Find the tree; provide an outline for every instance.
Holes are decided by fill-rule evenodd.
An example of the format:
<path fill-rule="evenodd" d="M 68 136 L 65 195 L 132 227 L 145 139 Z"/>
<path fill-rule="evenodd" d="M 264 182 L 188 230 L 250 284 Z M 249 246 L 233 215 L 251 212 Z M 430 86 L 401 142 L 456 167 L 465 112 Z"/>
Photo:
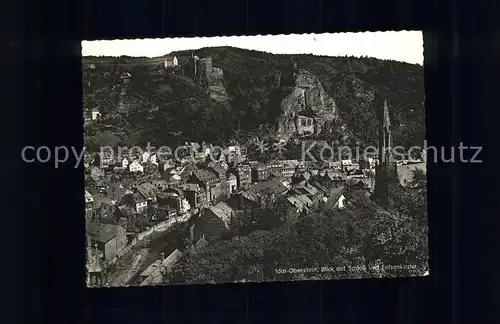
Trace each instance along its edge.
<path fill-rule="evenodd" d="M 182 251 L 185 247 L 187 244 L 187 238 L 189 237 L 188 224 L 183 222 L 184 223 L 176 223 L 172 224 L 168 231 L 171 243 L 180 250 Z"/>
<path fill-rule="evenodd" d="M 336 210 L 317 212 L 300 218 L 297 224 L 276 224 L 287 211 L 286 201 L 280 199 L 264 208 L 254 210 L 242 224 L 249 224 L 260 221 L 262 231 L 252 227 L 253 232 L 246 236 L 241 236 L 236 239 L 215 241 L 206 249 L 194 257 L 184 256 L 174 271 L 171 282 L 186 283 L 232 282 L 242 280 L 259 281 L 264 279 L 264 269 L 268 278 L 272 277 L 270 267 L 266 268 L 265 251 L 273 250 L 273 263 L 275 267 L 286 268 L 303 268 L 329 266 L 333 268 L 347 266 L 346 271 L 303 274 L 288 274 L 277 278 L 285 280 L 344 278 L 384 276 L 421 275 L 427 268 L 427 236 L 425 176 L 417 172 L 410 186 L 397 188 L 393 193 L 394 207 L 390 210 L 384 210 L 377 205 L 362 191 L 353 191 L 348 194 L 348 207 L 342 211 Z M 389 269 L 377 268 L 379 264 L 395 266 L 416 266 L 410 269 Z M 349 271 L 348 266 L 364 266 L 366 271 Z"/>

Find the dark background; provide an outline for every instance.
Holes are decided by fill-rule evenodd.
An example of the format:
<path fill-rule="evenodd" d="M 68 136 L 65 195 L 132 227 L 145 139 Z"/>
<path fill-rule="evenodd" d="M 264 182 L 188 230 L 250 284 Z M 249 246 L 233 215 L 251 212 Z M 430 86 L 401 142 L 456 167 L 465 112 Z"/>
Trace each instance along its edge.
<path fill-rule="evenodd" d="M 497 152 L 498 148 L 498 88 L 497 76 L 499 51 L 495 42 L 499 37 L 493 16 L 497 11 L 492 0 L 491 6 L 460 3 L 452 6 L 443 1 L 330 1 L 228 1 L 222 4 L 214 1 L 71 1 L 55 3 L 40 1 L 9 6 L 2 24 L 8 23 L 2 35 L 7 49 L 2 54 L 5 107 L 3 111 L 1 166 L 4 191 L 1 216 L 4 222 L 2 252 L 4 299 L 3 323 L 145 323 L 162 321 L 166 323 L 351 323 L 355 321 L 389 323 L 500 323 L 498 288 L 499 277 L 497 232 L 499 227 Z M 83 171 L 68 163 L 55 170 L 52 164 L 23 164 L 19 155 L 23 146 L 83 146 L 80 40 L 127 38 L 309 33 L 380 30 L 424 30 L 427 125 L 428 145 L 483 145 L 482 164 L 432 164 L 428 169 L 431 266 L 431 275 L 426 278 L 259 284 L 233 284 L 145 288 L 105 288 L 97 290 L 84 289 L 84 244 L 83 229 Z"/>

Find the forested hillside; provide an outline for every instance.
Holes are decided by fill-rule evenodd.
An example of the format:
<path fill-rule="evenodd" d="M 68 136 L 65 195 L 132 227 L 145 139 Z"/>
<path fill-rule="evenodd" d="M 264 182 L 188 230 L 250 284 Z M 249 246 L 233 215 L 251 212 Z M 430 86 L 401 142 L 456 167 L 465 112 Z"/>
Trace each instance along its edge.
<path fill-rule="evenodd" d="M 363 193 L 346 191 L 347 208 L 343 210 L 331 210 L 319 209 L 301 218 L 297 224 L 275 227 L 271 225 L 245 236 L 239 231 L 240 237 L 216 241 L 192 256 L 185 254 L 168 279 L 170 283 L 191 284 L 241 281 L 262 281 L 267 279 L 264 274 L 266 267 L 286 269 L 309 269 L 327 266 L 335 270 L 325 272 L 297 273 L 277 275 L 275 279 L 285 281 L 314 279 L 318 280 L 412 276 L 422 276 L 428 269 L 427 191 L 425 174 L 421 171 L 416 170 L 412 181 L 408 187 L 398 187 L 391 200 L 393 205 L 389 210 L 383 210 Z M 257 213 L 266 226 L 280 211 L 273 207 L 273 213 Z M 271 264 L 266 258 L 266 253 L 273 255 Z"/>
<path fill-rule="evenodd" d="M 83 57 L 83 81 L 84 109 L 98 108 L 102 115 L 101 120 L 85 128 L 85 144 L 90 148 L 102 145 L 142 145 L 149 142 L 159 145 L 173 145 L 187 141 L 207 141 L 215 143 L 226 143 L 232 140 L 244 141 L 251 135 L 266 135 L 272 133 L 277 119 L 282 113 L 279 103 L 290 92 L 293 85 L 294 63 L 300 69 L 306 70 L 318 78 L 327 94 L 334 99 L 338 111 L 339 121 L 335 125 L 345 125 L 346 138 L 353 142 L 358 141 L 365 145 L 376 144 L 378 124 L 375 114 L 381 99 L 387 99 L 391 110 L 395 145 L 421 145 L 425 137 L 424 84 L 422 66 L 370 58 L 338 57 L 322 57 L 310 55 L 278 55 L 227 47 L 197 49 L 193 54 L 202 58 L 210 56 L 214 66 L 223 70 L 223 85 L 230 99 L 222 102 L 211 99 L 204 84 L 189 75 L 168 73 L 163 67 L 161 58 L 101 57 Z M 118 110 L 121 93 L 120 75 L 125 72 L 132 74 L 124 100 L 126 113 Z M 181 58 L 190 56 L 191 52 L 171 53 Z"/>

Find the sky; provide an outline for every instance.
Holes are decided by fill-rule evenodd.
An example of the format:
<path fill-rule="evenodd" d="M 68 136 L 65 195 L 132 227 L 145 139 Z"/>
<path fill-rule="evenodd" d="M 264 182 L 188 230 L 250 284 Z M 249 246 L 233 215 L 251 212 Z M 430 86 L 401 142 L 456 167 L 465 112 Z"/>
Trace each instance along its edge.
<path fill-rule="evenodd" d="M 256 36 L 201 37 L 189 38 L 143 39 L 119 40 L 82 41 L 82 56 L 119 56 L 123 55 L 130 56 L 153 57 L 161 56 L 174 51 L 185 50 L 193 50 L 205 47 L 232 46 L 247 49 L 263 51 L 276 54 L 310 54 L 326 56 L 367 56 L 382 59 L 386 59 L 423 65 L 423 34 L 419 31 L 401 31 L 397 32 L 381 32 L 347 33 L 274 35 Z"/>

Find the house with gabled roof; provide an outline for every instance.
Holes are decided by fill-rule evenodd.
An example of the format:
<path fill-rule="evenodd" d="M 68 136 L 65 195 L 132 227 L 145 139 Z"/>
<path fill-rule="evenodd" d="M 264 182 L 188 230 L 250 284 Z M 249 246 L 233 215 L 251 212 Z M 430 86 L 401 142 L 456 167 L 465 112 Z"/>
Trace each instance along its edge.
<path fill-rule="evenodd" d="M 94 219 L 97 220 L 101 221 L 103 220 L 108 219 L 114 215 L 115 209 L 115 202 L 114 202 L 109 198 L 101 194 L 98 194 L 94 196 L 93 207 Z"/>
<path fill-rule="evenodd" d="M 91 245 L 96 245 L 98 250 L 103 253 L 103 259 L 106 261 L 110 261 L 120 252 L 126 247 L 128 241 L 126 235 L 126 231 L 123 227 L 116 225 L 107 224 L 92 222 L 86 225 L 86 231 L 90 237 L 90 241 Z"/>
<path fill-rule="evenodd" d="M 122 203 L 131 207 L 139 214 L 146 210 L 148 204 L 146 198 L 138 192 L 132 192 L 134 193 L 130 193 L 123 196 L 121 201 Z"/>
<path fill-rule="evenodd" d="M 206 194 L 206 200 L 212 202 L 216 201 L 220 197 L 222 193 L 221 182 L 218 176 L 213 171 L 202 169 L 194 172 L 190 178 L 188 182 L 199 184 L 203 188 L 205 188 Z"/>
<path fill-rule="evenodd" d="M 352 189 L 363 190 L 369 192 L 373 191 L 373 184 L 371 179 L 367 178 L 348 178 L 346 182 L 346 186 Z"/>
<path fill-rule="evenodd" d="M 145 182 L 140 184 L 137 188 L 138 192 L 145 198 L 148 203 L 154 203 L 158 200 L 156 196 L 157 190 L 155 186 L 149 182 Z"/>
<path fill-rule="evenodd" d="M 269 178 L 270 172 L 268 165 L 260 162 L 253 166 L 252 167 L 252 182 L 266 181 L 265 180 Z"/>
<path fill-rule="evenodd" d="M 136 160 L 131 163 L 130 163 L 128 167 L 130 172 L 144 172 L 144 168 L 138 160 Z"/>
<path fill-rule="evenodd" d="M 331 193 L 324 205 L 323 208 L 328 210 L 329 209 L 341 209 L 345 208 L 346 201 L 346 197 L 344 195 L 344 190 L 341 188 L 331 188 Z"/>
<path fill-rule="evenodd" d="M 175 56 L 165 56 L 164 61 L 164 67 L 167 68 L 178 66 L 179 64 L 178 58 Z"/>
<path fill-rule="evenodd" d="M 272 177 L 266 181 L 257 183 L 231 197 L 227 202 L 230 206 L 236 210 L 252 209 L 253 208 L 263 206 L 275 200 L 280 196 L 285 194 L 288 190 L 278 178 Z"/>
<path fill-rule="evenodd" d="M 92 210 L 94 200 L 92 195 L 86 190 L 85 191 L 85 210 L 87 211 Z"/>
<path fill-rule="evenodd" d="M 304 181 L 308 181 L 311 180 L 312 175 L 309 171 L 305 171 L 301 173 L 297 172 L 297 173 L 292 179 L 292 184 L 296 184 Z"/>
<path fill-rule="evenodd" d="M 286 201 L 290 204 L 287 217 L 287 222 L 290 223 L 296 223 L 299 218 L 301 214 L 308 213 L 310 212 L 310 207 L 309 207 L 305 204 L 303 200 L 299 199 L 299 196 L 291 196 L 286 198 Z"/>
<path fill-rule="evenodd" d="M 167 188 L 164 192 L 158 193 L 158 200 L 159 206 L 169 206 L 176 209 L 177 213 L 181 215 L 187 212 L 192 208 L 189 202 L 185 197 L 185 195 L 182 189 L 174 187 L 170 187 L 172 188 Z"/>
<path fill-rule="evenodd" d="M 181 188 L 184 193 L 185 198 L 187 199 L 192 208 L 199 208 L 204 207 L 207 201 L 206 198 L 206 193 L 205 189 L 198 184 L 190 183 L 186 183 L 181 186 Z"/>
<path fill-rule="evenodd" d="M 325 195 L 323 191 L 320 190 L 311 184 L 307 182 L 303 181 L 293 187 L 294 189 L 304 195 L 307 195 L 314 203 L 315 204 L 319 203 Z"/>
<path fill-rule="evenodd" d="M 196 241 L 203 237 L 205 239 L 210 242 L 210 241 L 218 238 L 227 230 L 231 228 L 232 222 L 236 216 L 236 212 L 225 202 L 221 202 L 216 205 L 209 208 L 204 209 L 203 213 L 198 221 L 195 225 L 194 230 L 194 240 Z"/>

